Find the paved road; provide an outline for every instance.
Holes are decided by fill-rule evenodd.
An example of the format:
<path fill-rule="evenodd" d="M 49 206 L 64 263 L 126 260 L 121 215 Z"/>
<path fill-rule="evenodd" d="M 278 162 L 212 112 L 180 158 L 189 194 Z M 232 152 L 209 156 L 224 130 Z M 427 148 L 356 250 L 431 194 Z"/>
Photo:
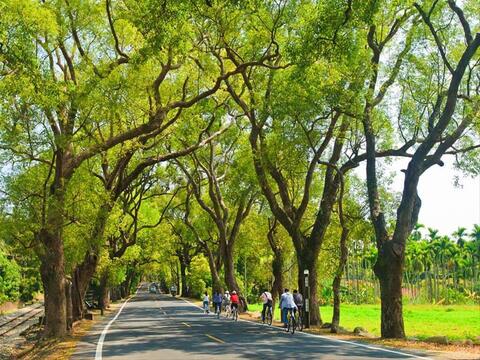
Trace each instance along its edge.
<path fill-rule="evenodd" d="M 293 358 L 300 359 L 400 359 L 417 358 L 406 354 L 390 352 L 346 342 L 341 342 L 301 333 L 288 334 L 278 329 L 245 321 L 234 322 L 226 319 L 218 319 L 212 315 L 207 315 L 190 303 L 164 295 L 149 294 L 143 289 L 125 305 L 122 311 L 115 321 L 111 319 L 99 325 L 77 345 L 77 350 L 72 359 L 130 359 L 134 360 L 177 359 L 285 359 Z M 105 336 L 101 352 L 98 345 L 102 330 Z M 106 333 L 105 329 L 108 321 L 111 325 Z"/>

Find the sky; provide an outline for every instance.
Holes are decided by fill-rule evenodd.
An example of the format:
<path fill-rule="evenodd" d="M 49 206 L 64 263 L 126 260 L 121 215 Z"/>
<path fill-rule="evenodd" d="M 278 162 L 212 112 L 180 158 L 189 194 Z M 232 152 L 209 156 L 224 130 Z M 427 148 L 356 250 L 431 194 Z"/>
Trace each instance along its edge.
<path fill-rule="evenodd" d="M 419 223 L 431 228 L 438 229 L 441 235 L 450 235 L 459 227 L 464 227 L 471 231 L 473 224 L 480 224 L 480 176 L 473 178 L 462 173 L 454 169 L 451 158 L 444 157 L 442 160 L 446 163 L 443 167 L 437 166 L 433 166 L 422 175 L 418 189 L 419 195 L 422 201 L 422 205 L 419 216 Z M 389 166 L 389 170 L 393 171 L 396 175 L 392 186 L 392 190 L 402 192 L 404 178 L 403 174 L 400 170 L 406 168 L 406 161 L 398 160 Z M 459 186 L 455 184 L 455 177 L 459 178 Z"/>

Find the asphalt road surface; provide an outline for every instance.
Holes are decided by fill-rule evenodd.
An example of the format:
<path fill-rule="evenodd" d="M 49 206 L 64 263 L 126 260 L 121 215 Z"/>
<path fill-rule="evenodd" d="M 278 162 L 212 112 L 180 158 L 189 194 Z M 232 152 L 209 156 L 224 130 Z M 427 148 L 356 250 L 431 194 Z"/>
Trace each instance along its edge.
<path fill-rule="evenodd" d="M 128 359 L 132 360 L 177 359 L 342 359 L 391 359 L 428 358 L 419 354 L 408 354 L 404 352 L 336 340 L 297 332 L 293 335 L 276 328 L 241 320 L 236 322 L 224 318 L 218 319 L 213 315 L 205 315 L 198 307 L 180 299 L 175 299 L 168 295 L 150 294 L 143 288 L 138 291 L 137 295 L 124 305 L 120 312 L 95 327 L 93 331 L 80 342 L 72 359 Z"/>

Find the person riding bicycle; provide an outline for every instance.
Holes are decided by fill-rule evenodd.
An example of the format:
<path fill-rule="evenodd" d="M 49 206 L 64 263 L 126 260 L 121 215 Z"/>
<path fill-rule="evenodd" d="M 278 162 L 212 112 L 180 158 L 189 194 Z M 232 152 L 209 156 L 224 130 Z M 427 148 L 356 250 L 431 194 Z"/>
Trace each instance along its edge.
<path fill-rule="evenodd" d="M 237 291 L 233 290 L 230 298 L 232 311 L 234 310 L 232 309 L 236 309 L 237 313 L 238 312 L 239 302 L 240 302 L 239 297 L 236 292 Z"/>
<path fill-rule="evenodd" d="M 220 315 L 221 311 L 221 307 L 223 299 L 222 298 L 222 294 L 219 292 L 214 292 L 213 297 L 213 301 L 215 312 L 215 314 Z"/>
<path fill-rule="evenodd" d="M 298 310 L 300 316 L 303 316 L 303 302 L 304 300 L 302 294 L 295 289 L 293 292 L 293 297 L 294 301 L 297 306 Z"/>
<path fill-rule="evenodd" d="M 203 305 L 204 313 L 209 314 L 209 302 L 210 302 L 208 293 L 205 291 L 203 298 Z"/>
<path fill-rule="evenodd" d="M 287 328 L 288 321 L 287 316 L 288 312 L 289 312 L 293 313 L 297 307 L 294 300 L 292 294 L 288 291 L 290 290 L 286 288 L 281 296 L 280 301 L 279 308 L 280 306 L 282 317 L 282 322 L 284 323 L 284 327 Z"/>
<path fill-rule="evenodd" d="M 231 308 L 231 298 L 230 294 L 228 290 L 226 290 L 223 296 L 223 300 L 222 302 L 223 308 L 227 316 L 230 312 Z"/>
<path fill-rule="evenodd" d="M 272 308 L 273 300 L 271 293 L 265 290 L 260 296 L 261 299 L 263 303 L 262 316 L 262 322 L 265 322 L 265 315 L 267 308 L 271 311 L 269 312 L 272 313 L 273 312 Z"/>

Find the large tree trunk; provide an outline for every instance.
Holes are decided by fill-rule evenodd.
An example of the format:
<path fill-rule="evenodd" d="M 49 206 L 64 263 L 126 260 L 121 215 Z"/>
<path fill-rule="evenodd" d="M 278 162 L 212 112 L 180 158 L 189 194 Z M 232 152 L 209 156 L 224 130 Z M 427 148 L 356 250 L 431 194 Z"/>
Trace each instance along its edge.
<path fill-rule="evenodd" d="M 282 249 L 276 237 L 278 222 L 274 217 L 273 220 L 269 220 L 269 230 L 267 234 L 267 238 L 274 255 L 272 263 L 272 272 L 274 279 L 271 292 L 272 294 L 273 300 L 277 299 L 279 300 L 283 292 L 283 277 L 284 259 Z"/>
<path fill-rule="evenodd" d="M 405 338 L 402 305 L 402 286 L 403 268 L 401 259 L 393 254 L 393 241 L 387 241 L 381 250 L 382 255 L 378 257 L 374 269 L 375 273 L 379 280 L 381 292 L 381 336 L 384 338 Z"/>
<path fill-rule="evenodd" d="M 190 292 L 187 279 L 187 272 L 190 268 L 191 261 L 191 257 L 189 251 L 190 250 L 187 245 L 187 247 L 183 248 L 182 251 L 181 251 L 177 253 L 180 265 L 181 290 L 181 295 L 184 297 L 188 297 L 191 295 Z"/>
<path fill-rule="evenodd" d="M 233 252 L 233 247 L 229 246 L 225 246 L 225 251 L 224 262 L 225 282 L 227 287 L 230 291 L 234 290 L 238 293 L 241 291 L 236 280 L 235 273 L 235 266 Z"/>
<path fill-rule="evenodd" d="M 47 337 L 64 337 L 67 333 L 67 324 L 66 283 L 64 261 L 63 229 L 64 225 L 64 197 L 66 182 L 64 175 L 64 156 L 61 150 L 57 152 L 56 160 L 55 177 L 46 200 L 48 204 L 45 210 L 44 224 L 38 234 L 38 238 L 42 245 L 42 249 L 39 254 L 41 263 L 40 270 L 45 296 L 45 324 L 44 335 Z"/>
<path fill-rule="evenodd" d="M 305 249 L 301 252 L 297 251 L 298 271 L 298 286 L 302 294 L 307 297 L 304 278 L 304 271 L 306 268 L 309 272 L 309 309 L 310 325 L 315 326 L 321 325 L 322 321 L 320 313 L 317 293 L 318 289 L 317 274 L 318 252 L 312 251 L 309 249 Z"/>
<path fill-rule="evenodd" d="M 123 284 L 124 292 L 123 297 L 125 297 L 130 296 L 131 292 L 132 284 L 135 277 L 136 276 L 135 265 L 132 268 L 128 269 L 127 270 L 127 275 L 125 280 Z"/>
<path fill-rule="evenodd" d="M 105 271 L 102 275 L 100 281 L 99 307 L 101 308 L 102 315 L 104 311 L 109 305 L 109 289 L 110 291 L 108 284 L 108 271 Z"/>
<path fill-rule="evenodd" d="M 109 201 L 104 203 L 98 210 L 95 221 L 95 224 L 89 240 L 91 248 L 86 253 L 82 262 L 74 268 L 72 276 L 72 302 L 73 320 L 76 321 L 82 319 L 85 311 L 84 306 L 85 295 L 89 284 L 96 270 L 99 260 L 99 253 L 103 240 L 105 228 L 108 218 L 113 207 L 113 201 Z"/>
<path fill-rule="evenodd" d="M 72 329 L 73 323 L 73 319 L 72 298 L 72 283 L 69 279 L 65 279 L 65 287 L 66 307 L 67 331 L 71 331 Z"/>
<path fill-rule="evenodd" d="M 272 263 L 272 271 L 274 279 L 272 287 L 272 295 L 274 299 L 280 299 L 281 295 L 283 292 L 283 274 L 284 260 L 282 252 L 280 251 L 274 253 L 274 257 Z"/>
<path fill-rule="evenodd" d="M 72 305 L 73 321 L 76 321 L 82 319 L 85 311 L 84 306 L 85 295 L 88 288 L 89 283 L 95 272 L 98 262 L 98 258 L 97 254 L 87 252 L 81 264 L 77 265 L 73 271 L 72 280 Z"/>
<path fill-rule="evenodd" d="M 208 260 L 211 275 L 212 279 L 212 290 L 215 292 L 222 292 L 223 294 L 223 288 L 221 280 L 218 271 L 217 264 L 215 260 L 215 258 L 211 250 L 207 247 L 206 249 L 206 253 Z"/>
<path fill-rule="evenodd" d="M 233 243 L 229 243 L 225 248 L 224 265 L 225 281 L 227 288 L 231 291 L 236 291 L 239 296 L 240 303 L 239 307 L 239 311 L 242 312 L 247 311 L 248 307 L 248 303 L 246 298 L 246 294 L 242 294 L 236 280 L 235 273 L 235 266 L 233 252 Z"/>
<path fill-rule="evenodd" d="M 349 229 L 345 228 L 342 231 L 340 242 L 340 256 L 339 263 L 332 287 L 333 289 L 333 311 L 331 331 L 333 333 L 337 333 L 339 328 L 340 318 L 340 303 L 341 305 L 340 291 L 341 279 L 342 279 L 346 263 L 347 263 L 348 255 L 347 241 L 349 233 Z"/>
<path fill-rule="evenodd" d="M 180 261 L 180 265 L 181 283 L 181 296 L 186 297 L 190 296 L 189 295 L 188 292 L 187 279 L 186 272 L 187 266 L 184 261 Z"/>
<path fill-rule="evenodd" d="M 41 263 L 40 270 L 45 296 L 45 329 L 44 333 L 46 337 L 62 337 L 66 335 L 67 331 L 67 316 L 65 286 L 64 255 L 63 243 L 60 233 L 54 234 L 50 233 L 46 230 L 42 230 L 40 236 L 45 246 L 45 253 L 41 258 Z"/>

